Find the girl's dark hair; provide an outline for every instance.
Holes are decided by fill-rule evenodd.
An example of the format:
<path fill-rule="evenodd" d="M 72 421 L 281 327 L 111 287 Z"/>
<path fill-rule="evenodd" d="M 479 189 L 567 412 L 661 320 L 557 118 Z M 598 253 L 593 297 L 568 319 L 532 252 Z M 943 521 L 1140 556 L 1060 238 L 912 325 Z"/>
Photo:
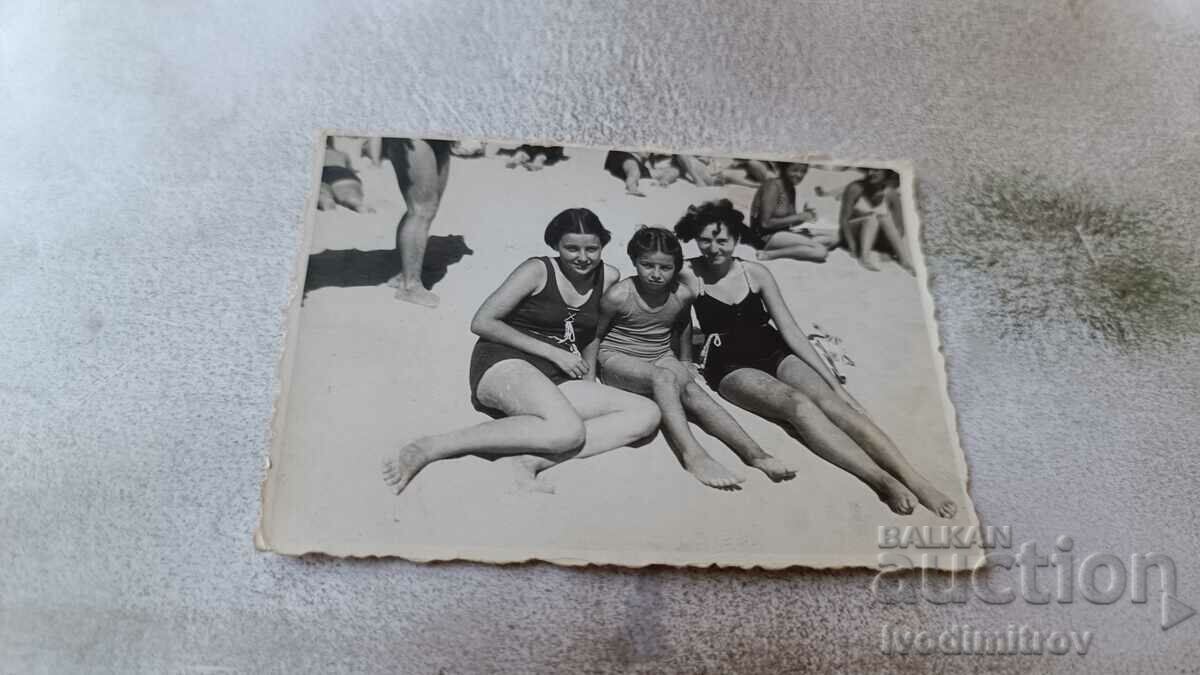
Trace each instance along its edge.
<path fill-rule="evenodd" d="M 864 193 L 869 195 L 873 195 L 878 191 L 883 190 L 889 187 L 899 189 L 900 183 L 899 174 L 893 170 L 887 169 L 871 169 L 869 168 L 864 171 L 882 171 L 884 175 L 884 179 L 875 187 L 867 181 L 865 176 L 860 182 Z"/>
<path fill-rule="evenodd" d="M 544 233 L 544 242 L 552 248 L 556 248 L 565 234 L 584 234 L 597 236 L 600 240 L 602 246 L 607 245 L 611 239 L 611 233 L 604 227 L 596 214 L 587 208 L 571 208 L 563 211 L 556 215 L 548 224 Z"/>
<path fill-rule="evenodd" d="M 689 206 L 687 211 L 674 227 L 674 231 L 680 241 L 689 242 L 696 238 L 703 229 L 711 224 L 717 223 L 725 226 L 730 235 L 740 241 L 749 231 L 745 223 L 745 215 L 740 211 L 734 208 L 731 201 L 727 199 L 719 199 L 696 205 Z"/>
<path fill-rule="evenodd" d="M 675 264 L 676 276 L 682 268 L 684 258 L 682 248 L 676 236 L 669 230 L 659 227 L 649 227 L 642 225 L 632 236 L 627 246 L 627 252 L 632 262 L 636 265 L 638 258 L 642 255 L 659 252 L 672 256 Z"/>

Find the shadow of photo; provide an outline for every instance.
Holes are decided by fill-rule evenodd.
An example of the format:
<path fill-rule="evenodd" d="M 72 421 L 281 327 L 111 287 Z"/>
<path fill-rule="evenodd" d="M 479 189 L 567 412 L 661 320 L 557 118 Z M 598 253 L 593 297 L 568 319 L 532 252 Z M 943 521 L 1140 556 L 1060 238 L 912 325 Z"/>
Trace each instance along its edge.
<path fill-rule="evenodd" d="M 345 249 L 341 250 L 326 250 L 309 255 L 304 290 L 305 297 L 310 291 L 331 286 L 342 287 L 375 286 L 384 284 L 401 271 L 401 255 L 398 249 L 373 250 Z M 421 277 L 425 287 L 431 289 L 446 276 L 449 266 L 474 253 L 461 235 L 429 236 Z"/>

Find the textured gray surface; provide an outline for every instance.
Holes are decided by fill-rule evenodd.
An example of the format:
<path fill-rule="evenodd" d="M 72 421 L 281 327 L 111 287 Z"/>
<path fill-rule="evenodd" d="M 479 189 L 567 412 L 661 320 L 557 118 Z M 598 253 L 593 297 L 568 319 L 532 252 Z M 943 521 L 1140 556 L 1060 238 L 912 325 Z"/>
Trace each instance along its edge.
<path fill-rule="evenodd" d="M 368 129 L 769 152 L 825 151 L 840 157 L 912 158 L 917 164 L 929 262 L 974 497 L 982 518 L 1048 548 L 1057 533 L 1072 534 L 1078 551 L 1165 551 L 1178 561 L 1180 598 L 1200 604 L 1199 330 L 1194 178 L 1200 170 L 1200 6 L 1190 0 L 1053 2 L 825 2 L 767 8 L 764 3 L 387 3 L 245 7 L 7 3 L 0 10 L 4 106 L 0 286 L 0 668 L 12 672 L 285 670 L 461 671 L 911 669 L 1193 670 L 1200 653 L 1200 619 L 1162 633 L 1156 604 L 878 607 L 863 573 L 642 571 L 289 559 L 254 553 L 252 545 L 285 305 L 307 188 L 313 133 L 320 128 Z M 1092 337 L 1065 309 L 1024 317 L 1012 303 L 1021 270 L 1073 262 L 1079 251 L 1022 244 L 998 221 L 988 239 L 1001 264 L 972 263 L 960 255 L 967 206 L 1026 169 L 1044 175 L 1050 190 L 1129 207 L 1154 255 L 1145 264 L 1167 285 L 1143 302 L 1144 284 L 1127 288 L 1116 314 L 1166 299 L 1172 319 L 1138 319 L 1136 340 Z M 890 658 L 877 653 L 882 623 L 939 629 L 954 622 L 1002 629 L 1009 623 L 1096 631 L 1088 657 Z M 1066 293 L 1068 303 L 1105 301 Z"/>

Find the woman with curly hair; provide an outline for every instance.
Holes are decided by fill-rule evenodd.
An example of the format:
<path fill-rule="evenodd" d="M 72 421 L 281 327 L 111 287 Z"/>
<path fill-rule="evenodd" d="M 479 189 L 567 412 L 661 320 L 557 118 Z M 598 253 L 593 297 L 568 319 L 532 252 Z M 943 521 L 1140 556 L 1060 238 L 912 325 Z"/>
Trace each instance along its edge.
<path fill-rule="evenodd" d="M 909 464 L 891 439 L 871 420 L 863 406 L 844 389 L 837 377 L 809 343 L 784 300 L 772 274 L 763 264 L 741 260 L 732 254 L 746 231 L 743 214 L 724 199 L 690 207 L 674 228 L 680 241 L 696 241 L 701 255 L 688 261 L 691 271 L 699 281 L 699 294 L 692 306 L 701 331 L 708 336 L 702 355 L 704 377 L 711 388 L 730 402 L 753 413 L 789 425 L 815 454 L 864 481 L 893 512 L 909 515 L 919 503 L 943 518 L 953 518 L 958 506 Z"/>

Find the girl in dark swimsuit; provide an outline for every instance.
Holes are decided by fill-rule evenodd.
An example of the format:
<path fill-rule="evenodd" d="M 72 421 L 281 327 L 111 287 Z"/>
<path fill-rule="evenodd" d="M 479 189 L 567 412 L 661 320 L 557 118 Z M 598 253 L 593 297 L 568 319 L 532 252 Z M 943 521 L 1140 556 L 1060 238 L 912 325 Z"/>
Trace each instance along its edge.
<path fill-rule="evenodd" d="M 709 335 L 702 356 L 708 385 L 729 401 L 755 414 L 788 423 L 815 454 L 856 476 L 873 489 L 890 509 L 900 514 L 911 513 L 918 502 L 943 518 L 953 518 L 957 504 L 937 489 L 908 463 L 889 437 L 869 418 L 864 408 L 846 390 L 803 335 L 781 295 L 773 276 L 763 264 L 736 259 L 732 253 L 746 229 L 743 215 L 726 199 L 691 207 L 674 229 L 681 241 L 696 241 L 702 257 L 690 259 L 691 272 L 699 279 L 700 293 L 693 306 L 702 332 Z"/>
<path fill-rule="evenodd" d="M 389 456 L 384 465 L 384 479 L 398 494 L 430 462 L 469 454 L 512 456 L 519 480 L 530 488 L 551 491 L 535 480 L 538 473 L 567 459 L 587 457 L 618 448 L 654 433 L 660 420 L 658 407 L 645 398 L 595 382 L 596 329 L 600 297 L 619 278 L 619 271 L 601 261 L 601 250 L 611 237 L 593 212 L 580 208 L 563 211 L 548 224 L 543 240 L 559 254 L 554 258 L 531 258 L 520 264 L 478 310 L 470 327 L 480 338 L 472 353 L 469 379 L 473 405 L 495 419 L 469 428 L 416 439 Z"/>
<path fill-rule="evenodd" d="M 778 176 L 763 183 L 754 196 L 750 211 L 751 243 L 759 250 L 756 257 L 760 260 L 789 259 L 817 262 L 825 262 L 830 250 L 837 245 L 838 234 L 810 230 L 807 225 L 816 221 L 816 213 L 806 203 L 802 210 L 797 203 L 796 187 L 808 173 L 809 165 L 804 163 L 776 162 L 775 166 Z"/>

